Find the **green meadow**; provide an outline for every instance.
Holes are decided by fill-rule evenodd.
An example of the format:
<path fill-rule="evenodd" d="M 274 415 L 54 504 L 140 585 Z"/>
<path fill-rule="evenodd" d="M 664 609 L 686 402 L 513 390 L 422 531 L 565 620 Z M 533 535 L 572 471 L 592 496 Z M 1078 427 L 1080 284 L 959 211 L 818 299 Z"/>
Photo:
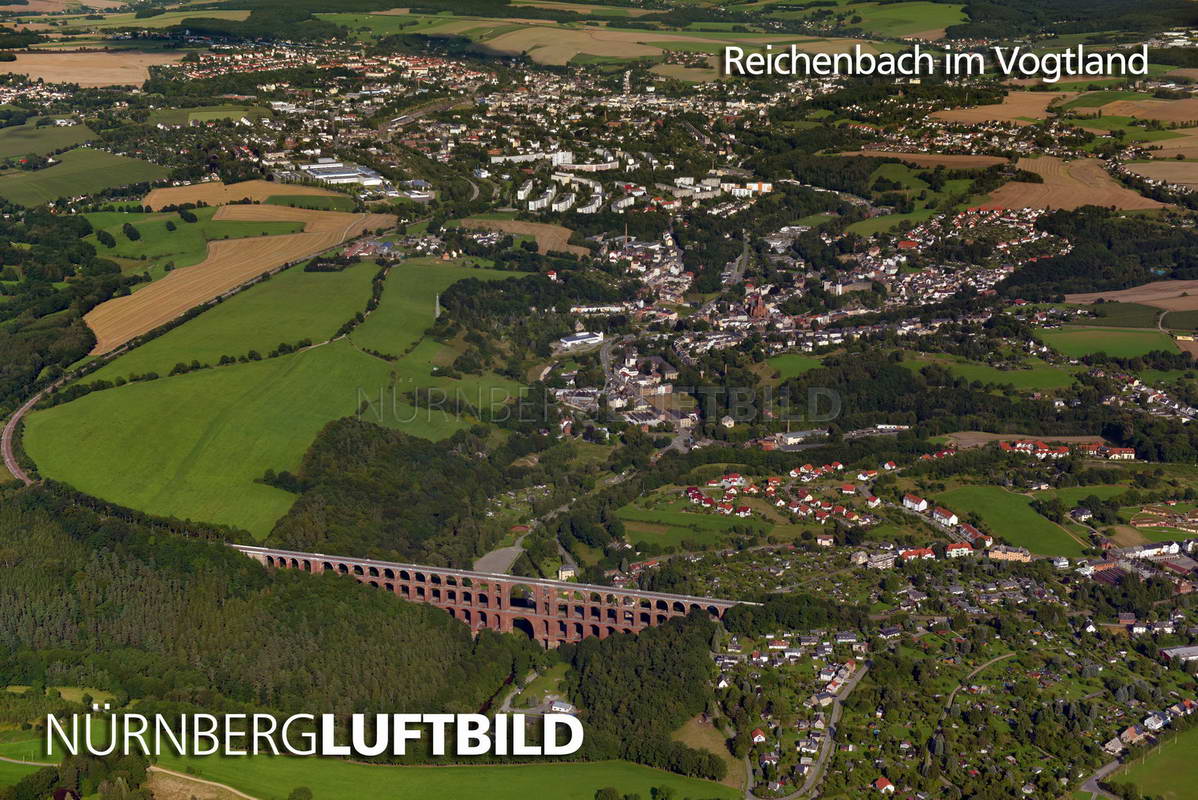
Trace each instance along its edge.
<path fill-rule="evenodd" d="M 63 127 L 52 125 L 37 127 L 34 122 L 28 122 L 22 125 L 8 127 L 0 129 L 0 159 L 17 158 L 31 154 L 47 154 L 63 148 L 80 144 L 93 138 L 94 134 L 89 128 L 80 124 Z"/>
<path fill-rule="evenodd" d="M 1111 777 L 1114 782 L 1135 784 L 1146 797 L 1160 798 L 1164 800 L 1195 800 L 1198 796 L 1198 760 L 1194 757 L 1198 749 L 1198 727 L 1193 727 L 1188 730 L 1169 738 L 1166 742 L 1136 758 L 1125 768 Z"/>
<path fill-rule="evenodd" d="M 96 230 L 106 231 L 114 238 L 115 244 L 111 249 L 97 241 L 95 234 L 86 237 L 100 255 L 142 262 L 153 278 L 161 277 L 163 266 L 169 261 L 177 267 L 190 266 L 200 262 L 207 256 L 207 246 L 210 241 L 302 232 L 303 222 L 268 221 L 214 220 L 218 207 L 193 209 L 198 222 L 186 223 L 176 213 L 96 212 L 85 215 Z M 127 222 L 137 229 L 140 238 L 133 240 L 124 233 L 123 227 Z M 167 228 L 168 221 L 175 226 L 174 232 Z"/>
<path fill-rule="evenodd" d="M 1098 322 L 1088 318 L 1081 318 L 1076 322 L 1068 323 L 1086 326 L 1098 325 L 1106 327 L 1156 328 L 1158 318 L 1161 314 L 1161 310 L 1155 307 L 1134 303 L 1127 303 L 1117 302 L 1096 304 L 1086 307 L 1091 311 L 1098 315 Z"/>
<path fill-rule="evenodd" d="M 1083 552 L 1082 546 L 1059 527 L 1037 513 L 1030 507 L 1030 498 L 993 486 L 965 486 L 945 492 L 937 497 L 936 502 L 953 511 L 963 518 L 970 512 L 975 512 L 981 517 L 987 529 L 1010 544 L 1026 548 L 1038 555 L 1080 557 Z"/>
<path fill-rule="evenodd" d="M 343 195 L 330 196 L 312 195 L 272 195 L 265 200 L 267 204 L 318 210 L 326 210 L 350 212 L 354 210 L 355 204 L 354 199 Z"/>
<path fill-rule="evenodd" d="M 35 206 L 66 197 L 97 192 L 110 188 L 165 178 L 168 173 L 166 169 L 146 161 L 120 156 L 89 148 L 77 148 L 56 156 L 61 162 L 43 169 L 29 172 L 16 171 L 0 176 L 0 196 L 11 202 L 26 206 Z"/>
<path fill-rule="evenodd" d="M 429 798 L 452 798 L 456 800 L 525 800 L 533 796 L 560 800 L 592 800 L 597 790 L 611 785 L 623 793 L 637 793 L 645 799 L 655 796 L 654 787 L 671 787 L 676 798 L 732 800 L 741 794 L 720 784 L 685 777 L 621 761 L 510 766 L 421 767 L 374 766 L 327 759 L 274 757 L 234 758 L 161 759 L 161 765 L 179 771 L 189 770 L 198 777 L 223 783 L 262 800 L 283 800 L 296 786 L 307 786 L 319 800 L 358 800 L 363 797 L 382 797 L 391 800 L 425 800 Z"/>
<path fill-rule="evenodd" d="M 457 412 L 467 407 L 448 402 L 416 410 L 404 396 L 414 389 L 433 388 L 452 401 L 461 398 L 472 406 L 502 401 L 519 389 L 515 383 L 489 374 L 452 379 L 433 375 L 435 365 L 452 360 L 453 348 L 420 336 L 433 320 L 435 294 L 475 271 L 447 264 L 409 262 L 394 267 L 380 305 L 361 327 L 370 343 L 408 346 L 421 341 L 400 360 L 390 362 L 363 352 L 359 340 L 341 339 L 294 354 L 192 372 L 100 391 L 28 416 L 24 444 L 43 475 L 62 480 L 89 494 L 151 513 L 239 527 L 264 538 L 295 496 L 255 481 L 268 469 L 296 471 L 307 449 L 325 423 L 363 411 L 364 419 L 436 441 L 468 424 Z M 348 273 L 281 275 L 249 292 L 240 304 L 236 298 L 164 335 L 144 357 L 136 350 L 103 369 L 113 376 L 139 371 L 121 365 L 124 359 L 141 358 L 144 365 L 184 362 L 265 339 L 271 347 L 286 338 L 255 328 L 254 310 L 266 309 L 276 297 L 297 307 L 292 310 L 263 310 L 261 319 L 295 335 L 315 333 L 343 320 L 330 313 L 312 311 L 314 300 L 325 302 L 326 296 L 306 293 L 320 277 L 360 284 L 366 276 Z M 365 294 L 356 307 L 348 285 L 339 294 L 345 309 L 365 307 Z M 224 320 L 232 326 L 216 343 L 204 340 Z M 491 278 L 513 275 L 491 271 Z"/>
<path fill-rule="evenodd" d="M 379 267 L 374 262 L 362 262 L 339 272 L 307 272 L 297 265 L 224 301 L 185 324 L 129 352 L 86 378 L 85 382 L 156 372 L 164 378 L 178 362 L 216 365 L 223 355 L 242 356 L 254 350 L 264 357 L 282 342 L 291 345 L 305 338 L 317 344 L 331 337 L 341 325 L 363 309 L 371 293 L 371 282 Z"/>
<path fill-rule="evenodd" d="M 903 365 L 916 372 L 928 363 L 934 363 L 945 367 L 953 374 L 970 381 L 978 381 L 984 384 L 1011 385 L 1018 390 L 1048 390 L 1069 387 L 1074 381 L 1074 375 L 1067 370 L 1049 364 L 1039 359 L 1029 359 L 1023 368 L 1005 370 L 963 358 L 918 356 L 905 358 Z"/>
<path fill-rule="evenodd" d="M 1143 355 L 1156 349 L 1174 353 L 1179 351 L 1171 337 L 1156 330 L 1145 330 L 1093 327 L 1087 327 L 1078 325 L 1054 329 L 1043 329 L 1038 332 L 1039 339 L 1066 356 L 1078 357 L 1101 352 L 1117 357 L 1133 357 Z"/>
<path fill-rule="evenodd" d="M 821 357 L 811 356 L 795 353 L 787 353 L 770 358 L 766 362 L 771 369 L 777 372 L 779 381 L 785 381 L 803 374 L 822 365 Z"/>
<path fill-rule="evenodd" d="M 726 542 L 730 530 L 733 526 L 750 527 L 762 533 L 774 526 L 762 521 L 760 514 L 746 519 L 709 512 L 683 510 L 695 508 L 689 501 L 679 497 L 656 494 L 649 498 L 665 500 L 650 507 L 646 507 L 646 498 L 641 498 L 619 509 L 617 515 L 625 523 L 629 538 L 635 542 L 655 544 L 662 546 L 680 546 L 684 540 L 710 547 Z"/>

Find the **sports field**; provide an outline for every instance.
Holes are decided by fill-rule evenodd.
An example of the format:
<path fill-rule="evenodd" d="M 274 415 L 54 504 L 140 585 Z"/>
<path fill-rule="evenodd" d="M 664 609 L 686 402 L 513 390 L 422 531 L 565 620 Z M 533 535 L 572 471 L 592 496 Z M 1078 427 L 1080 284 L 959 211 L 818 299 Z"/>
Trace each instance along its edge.
<path fill-rule="evenodd" d="M 371 292 L 371 281 L 378 268 L 373 262 L 363 262 L 340 272 L 304 272 L 300 265 L 290 268 L 210 309 L 187 323 L 125 354 L 87 378 L 85 382 L 156 372 L 164 378 L 175 364 L 193 361 L 216 365 L 224 354 L 237 357 L 254 350 L 264 357 L 281 343 L 293 344 L 304 338 L 316 343 L 330 338 L 341 325 L 364 308 Z"/>
<path fill-rule="evenodd" d="M 47 125 L 38 127 L 32 122 L 0 129 L 0 159 L 17 158 L 31 154 L 47 154 L 63 148 L 80 144 L 94 137 L 94 133 L 85 125 L 79 124 L 68 126 Z"/>
<path fill-rule="evenodd" d="M 593 800 L 597 790 L 611 785 L 623 793 L 636 793 L 646 800 L 657 795 L 652 789 L 663 786 L 673 789 L 673 798 L 732 800 L 741 794 L 720 784 L 684 777 L 622 761 L 514 766 L 442 767 L 405 767 L 371 766 L 330 759 L 278 758 L 206 758 L 181 759 L 161 758 L 162 765 L 182 772 L 191 767 L 198 777 L 226 784 L 262 800 L 283 800 L 296 786 L 307 786 L 318 800 L 358 800 L 363 797 L 378 797 L 390 800 L 427 800 L 431 798 L 452 798 L 456 800 L 526 800 L 532 796 L 560 800 Z"/>
<path fill-rule="evenodd" d="M 1030 499 L 994 486 L 965 486 L 945 492 L 936 498 L 936 502 L 963 517 L 970 512 L 976 512 L 982 519 L 987 529 L 1010 544 L 1026 548 L 1038 555 L 1080 557 L 1083 552 L 1082 545 L 1059 527 L 1037 513 L 1030 506 Z"/>
<path fill-rule="evenodd" d="M 1163 800 L 1198 800 L 1198 759 L 1194 758 L 1198 750 L 1198 727 L 1194 727 L 1170 739 L 1160 747 L 1146 752 L 1143 756 L 1132 760 L 1131 764 L 1111 777 L 1112 781 L 1120 783 L 1133 782 L 1145 797 L 1149 796 Z"/>
<path fill-rule="evenodd" d="M 114 155 L 104 151 L 87 148 L 76 148 L 56 157 L 61 162 L 43 169 L 29 172 L 13 172 L 0 177 L 0 196 L 11 202 L 26 206 L 35 206 L 62 198 L 91 193 L 136 183 L 161 179 L 167 175 L 166 169 L 142 160 Z"/>
<path fill-rule="evenodd" d="M 1079 357 L 1094 353 L 1103 352 L 1116 357 L 1136 357 L 1157 349 L 1172 353 L 1180 352 L 1172 338 L 1156 330 L 1091 327 L 1078 325 L 1055 329 L 1041 329 L 1037 334 L 1046 344 L 1068 356 Z"/>

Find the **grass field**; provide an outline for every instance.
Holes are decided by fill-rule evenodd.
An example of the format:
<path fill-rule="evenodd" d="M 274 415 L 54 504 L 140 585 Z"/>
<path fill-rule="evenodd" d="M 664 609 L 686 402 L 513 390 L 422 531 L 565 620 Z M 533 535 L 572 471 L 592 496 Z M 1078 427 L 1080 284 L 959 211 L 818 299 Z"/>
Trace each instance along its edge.
<path fill-rule="evenodd" d="M 967 486 L 948 491 L 937 497 L 937 502 L 962 517 L 971 512 L 976 512 L 991 532 L 1013 545 L 1027 548 L 1039 555 L 1078 557 L 1082 556 L 1082 546 L 1060 528 L 1034 511 L 1030 506 L 1030 499 L 993 486 Z"/>
<path fill-rule="evenodd" d="M 39 767 L 21 765 L 0 761 L 0 787 L 11 786 L 23 778 L 39 770 Z"/>
<path fill-rule="evenodd" d="M 238 119 L 242 117 L 256 119 L 269 114 L 268 110 L 262 107 L 247 105 L 225 104 L 213 106 L 205 106 L 194 108 L 177 108 L 157 109 L 152 111 L 148 121 L 152 124 L 185 125 L 193 121 L 202 122 L 224 119 Z"/>
<path fill-rule="evenodd" d="M 1174 737 L 1157 749 L 1148 752 L 1141 758 L 1137 758 L 1121 771 L 1111 776 L 1111 780 L 1121 783 L 1128 782 L 1134 783 L 1144 795 L 1165 800 L 1198 800 L 1198 760 L 1194 757 L 1198 749 L 1198 727 L 1194 727 Z"/>
<path fill-rule="evenodd" d="M 1178 352 L 1178 348 L 1171 337 L 1156 330 L 1144 330 L 1079 326 L 1037 331 L 1041 340 L 1064 355 L 1078 357 L 1101 352 L 1117 357 L 1133 357 L 1143 355 L 1154 350 L 1161 350 L 1172 353 Z"/>
<path fill-rule="evenodd" d="M 65 197 L 87 194 L 125 185 L 164 178 L 167 174 L 166 169 L 142 160 L 124 157 L 89 148 L 76 148 L 58 156 L 59 163 L 41 170 L 10 173 L 0 177 L 0 196 L 11 202 L 26 206 L 35 206 Z"/>
<path fill-rule="evenodd" d="M 344 195 L 295 195 L 281 194 L 268 197 L 265 202 L 269 204 L 320 210 L 347 211 L 353 211 L 355 207 L 354 199 Z"/>
<path fill-rule="evenodd" d="M 945 367 L 955 375 L 970 381 L 979 381 L 985 384 L 1012 385 L 1018 390 L 1048 390 L 1069 387 L 1074 381 L 1074 376 L 1066 370 L 1049 364 L 1039 359 L 1029 359 L 1027 369 L 1017 369 L 1005 370 L 961 358 L 923 357 L 913 358 L 909 357 L 902 363 L 916 372 L 927 363 L 936 363 Z"/>
<path fill-rule="evenodd" d="M 254 481 L 268 469 L 294 471 L 319 430 L 330 420 L 352 415 L 368 400 L 372 405 L 365 419 L 431 439 L 444 438 L 467 423 L 452 413 L 456 406 L 416 410 L 403 399 L 403 393 L 422 387 L 436 387 L 455 399 L 459 392 L 470 404 L 502 399 L 516 389 L 515 384 L 492 375 L 467 376 L 460 380 L 432 377 L 431 372 L 448 347 L 426 339 L 399 361 L 387 362 L 360 351 L 349 341 L 342 340 L 291 355 L 189 373 L 97 392 L 28 417 L 24 445 L 44 475 L 64 480 L 82 491 L 147 512 L 237 526 L 262 538 L 290 505 L 295 496 Z M 433 295 L 473 271 L 442 264 L 413 262 L 395 267 L 391 290 L 365 324 L 379 329 L 370 340 L 413 343 L 433 320 Z M 162 337 L 161 352 L 150 351 L 149 363 L 190 361 L 188 347 L 216 348 L 202 338 L 225 318 L 238 327 L 218 346 L 228 348 L 266 334 L 254 332 L 252 310 L 265 308 L 272 296 L 296 298 L 298 289 L 288 279 L 310 286 L 306 278 L 338 278 L 337 274 L 281 276 L 247 293 L 245 304 L 214 309 Z M 265 318 L 296 332 L 331 323 L 332 314 L 303 316 L 302 310 L 269 312 Z M 104 369 L 124 374 L 120 361 Z M 361 280 L 361 276 L 342 273 L 340 279 Z M 204 319 L 209 314 L 222 314 L 215 323 Z"/>
<path fill-rule="evenodd" d="M 433 320 L 438 294 L 460 279 L 472 277 L 484 280 L 493 280 L 511 277 L 517 273 L 485 269 L 476 269 L 443 263 L 433 258 L 423 258 L 403 263 L 389 274 L 384 292 L 384 303 L 350 336 L 356 345 L 386 354 L 401 355 L 421 337 Z"/>
<path fill-rule="evenodd" d="M 217 240 L 296 233 L 304 230 L 303 222 L 279 221 L 247 221 L 212 219 L 218 208 L 194 209 L 198 222 L 186 223 L 176 213 L 154 213 L 98 212 L 85 215 L 95 228 L 110 233 L 117 242 L 111 249 L 99 243 L 94 234 L 86 238 L 100 255 L 142 260 L 153 278 L 161 277 L 163 264 L 171 261 L 177 267 L 189 266 L 203 261 L 208 252 L 208 242 Z M 127 222 L 139 231 L 140 239 L 130 240 L 121 229 Z M 168 220 L 175 226 L 174 232 L 167 228 Z"/>
<path fill-rule="evenodd" d="M 657 504 L 650 508 L 646 507 L 644 497 L 619 509 L 618 516 L 625 524 L 628 538 L 633 541 L 666 546 L 680 546 L 684 540 L 708 547 L 724 544 L 732 527 L 751 528 L 764 532 L 773 526 L 765 522 L 758 516 L 746 519 L 712 513 L 683 511 L 693 507 L 687 500 L 669 497 L 666 502 Z"/>
<path fill-rule="evenodd" d="M 1101 91 L 1085 93 L 1063 104 L 1062 108 L 1068 110 L 1079 108 L 1094 109 L 1119 100 L 1136 100 L 1149 98 L 1152 96 L 1141 92 L 1117 90 L 1115 91 Z"/>
<path fill-rule="evenodd" d="M 1179 330 L 1190 331 L 1198 330 L 1198 311 L 1172 311 L 1167 313 L 1164 318 L 1163 323 L 1166 328 Z"/>
<path fill-rule="evenodd" d="M 789 353 L 772 357 L 766 362 L 771 369 L 778 372 L 780 381 L 785 381 L 821 366 L 823 360 L 819 357 L 793 353 Z"/>
<path fill-rule="evenodd" d="M 1107 327 L 1150 328 L 1156 328 L 1158 318 L 1162 310 L 1150 306 L 1136 303 L 1124 303 L 1116 302 L 1097 304 L 1089 306 L 1089 310 L 1099 315 L 1098 322 L 1083 317 L 1076 324 L 1087 326 L 1099 325 Z"/>
<path fill-rule="evenodd" d="M 352 266 L 341 272 L 304 272 L 302 266 L 296 266 L 227 300 L 185 324 L 127 353 L 88 377 L 86 381 L 124 377 L 153 371 L 164 377 L 176 363 L 196 361 L 215 365 L 222 355 L 241 356 L 254 349 L 264 356 L 281 343 L 292 344 L 306 338 L 316 343 L 330 338 L 342 323 L 364 308 L 371 291 L 371 281 L 378 268 L 373 262 L 366 262 Z"/>
<path fill-rule="evenodd" d="M 30 122 L 25 124 L 0 129 L 0 159 L 24 156 L 30 154 L 46 154 L 64 148 L 80 144 L 92 138 L 95 134 L 84 125 L 76 125 L 61 127 L 53 125 L 38 127 Z"/>
<path fill-rule="evenodd" d="M 182 772 L 192 767 L 196 776 L 224 783 L 262 800 L 282 800 L 297 786 L 308 786 L 319 800 L 358 800 L 363 797 L 384 797 L 390 800 L 425 800 L 429 798 L 452 798 L 456 800 L 525 800 L 533 796 L 560 800 L 592 800 L 597 790 L 610 785 L 624 793 L 639 793 L 642 798 L 650 799 L 654 787 L 669 786 L 677 797 L 729 800 L 739 797 L 739 793 L 719 784 L 687 778 L 621 761 L 520 766 L 443 767 L 407 767 L 371 766 L 327 759 L 303 758 L 206 758 L 181 759 L 161 758 L 162 765 Z"/>

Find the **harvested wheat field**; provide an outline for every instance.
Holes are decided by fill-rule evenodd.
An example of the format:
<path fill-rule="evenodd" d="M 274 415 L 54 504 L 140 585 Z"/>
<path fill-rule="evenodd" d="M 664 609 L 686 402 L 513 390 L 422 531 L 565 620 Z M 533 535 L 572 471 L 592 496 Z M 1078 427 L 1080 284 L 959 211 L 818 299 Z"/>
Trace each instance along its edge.
<path fill-rule="evenodd" d="M 1068 162 L 1055 157 L 1044 156 L 1036 159 L 1020 158 L 1017 167 L 1036 173 L 1044 178 L 1044 183 L 1009 182 L 990 194 L 983 208 L 1012 208 L 1075 209 L 1084 205 L 1112 206 L 1122 209 L 1160 209 L 1166 205 L 1150 199 L 1120 185 L 1107 173 L 1100 159 L 1080 159 Z"/>
<path fill-rule="evenodd" d="M 1028 125 L 1035 121 L 1046 117 L 1049 106 L 1057 102 L 1064 102 L 1076 96 L 1077 92 L 1049 92 L 1009 91 L 1002 103 L 938 111 L 931 116 L 947 121 L 964 123 L 999 122 L 1009 122 L 1019 125 Z"/>
<path fill-rule="evenodd" d="M 1177 136 L 1150 142 L 1144 145 L 1150 149 L 1150 155 L 1155 159 L 1174 159 L 1179 155 L 1186 158 L 1198 158 L 1198 128 L 1169 131 Z"/>
<path fill-rule="evenodd" d="M 1130 171 L 1143 177 L 1183 185 L 1198 185 L 1198 162 L 1157 162 L 1142 164 L 1131 164 L 1127 166 Z"/>
<path fill-rule="evenodd" d="M 922 153 L 894 152 L 876 150 L 862 150 L 858 151 L 838 153 L 842 156 L 857 156 L 887 158 L 897 158 L 905 162 L 924 167 L 932 167 L 940 165 L 958 169 L 980 169 L 1000 164 L 1006 163 L 1007 159 L 999 157 L 978 155 Z"/>
<path fill-rule="evenodd" d="M 564 65 L 579 54 L 628 58 L 662 55 L 664 45 L 694 43 L 701 49 L 720 44 L 739 44 L 748 48 L 770 42 L 777 44 L 795 42 L 798 49 L 816 52 L 839 52 L 860 41 L 864 52 L 877 52 L 864 40 L 836 39 L 808 39 L 782 35 L 741 36 L 732 34 L 726 39 L 661 31 L 583 27 L 563 29 L 535 26 L 507 32 L 481 42 L 490 51 L 507 54 L 527 53 L 537 64 Z"/>
<path fill-rule="evenodd" d="M 1104 115 L 1133 117 L 1143 119 L 1152 119 L 1164 122 L 1189 123 L 1198 122 L 1198 98 L 1186 98 L 1188 99 L 1170 100 L 1147 99 L 1143 100 L 1121 100 L 1101 106 Z"/>
<path fill-rule="evenodd" d="M 106 353 L 174 319 L 193 307 L 218 297 L 267 272 L 291 262 L 315 255 L 367 230 L 395 226 L 394 215 L 320 211 L 269 205 L 222 206 L 213 219 L 255 221 L 303 221 L 306 227 L 302 233 L 209 242 L 207 257 L 197 265 L 177 269 L 133 294 L 104 302 L 85 315 L 85 321 L 96 335 L 97 342 L 90 354 L 95 355 Z"/>
<path fill-rule="evenodd" d="M 572 231 L 562 226 L 516 220 L 488 219 L 471 217 L 461 220 L 462 227 L 479 229 L 496 230 L 515 235 L 525 235 L 535 238 L 540 252 L 545 253 L 552 251 L 567 252 L 582 256 L 590 255 L 590 251 L 580 246 L 568 244 Z"/>
<path fill-rule="evenodd" d="M 210 206 L 239 202 L 246 198 L 260 202 L 274 195 L 308 195 L 335 196 L 341 193 L 317 187 L 295 184 L 286 184 L 261 180 L 253 180 L 227 185 L 220 181 L 201 183 L 184 186 L 154 189 L 144 198 L 143 203 L 158 211 L 165 206 L 203 202 Z"/>
<path fill-rule="evenodd" d="M 1198 310 L 1198 280 L 1167 280 L 1153 282 L 1123 290 L 1075 294 L 1064 296 L 1067 303 L 1089 304 L 1101 299 L 1111 302 L 1137 303 L 1172 311 Z"/>
<path fill-rule="evenodd" d="M 89 52 L 16 52 L 16 61 L 3 63 L 2 72 L 27 75 L 32 79 L 40 78 L 47 82 L 76 83 L 83 87 L 126 85 L 140 86 L 149 77 L 148 66 L 179 62 L 183 57 L 183 53 L 148 53 L 133 51 Z"/>

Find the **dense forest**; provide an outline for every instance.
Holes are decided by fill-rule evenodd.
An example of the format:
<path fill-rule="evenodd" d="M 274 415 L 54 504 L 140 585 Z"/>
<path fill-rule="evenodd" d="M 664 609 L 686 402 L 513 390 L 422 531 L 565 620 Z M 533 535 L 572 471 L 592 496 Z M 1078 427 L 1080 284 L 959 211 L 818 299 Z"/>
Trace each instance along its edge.
<path fill-rule="evenodd" d="M 1181 227 L 1164 224 L 1144 216 L 1122 216 L 1109 209 L 1086 205 L 1074 211 L 1054 211 L 1043 216 L 1036 224 L 1040 230 L 1069 239 L 1074 247 L 1066 254 L 1029 263 L 1012 274 L 1000 287 L 1004 295 L 1034 300 L 1055 298 L 1061 294 L 1121 289 L 1165 278 L 1191 279 L 1198 276 L 1198 233 Z"/>
<path fill-rule="evenodd" d="M 648 629 L 636 636 L 620 635 L 605 639 L 591 638 L 561 647 L 560 654 L 572 668 L 567 679 L 567 691 L 587 709 L 587 750 L 611 755 L 689 775 L 717 780 L 723 779 L 727 767 L 717 756 L 670 740 L 670 734 L 690 718 L 709 710 L 713 703 L 711 683 L 714 667 L 709 654 L 717 626 L 704 614 L 694 611 L 688 618 L 675 618 L 663 625 Z"/>
<path fill-rule="evenodd" d="M 1052 33 L 1061 34 L 1119 31 L 1155 31 L 1198 24 L 1198 11 L 1189 0 L 1154 0 L 1150 3 L 1129 3 L 1124 0 L 970 0 L 963 7 L 970 21 L 947 27 L 948 38 L 964 39 L 987 38 L 1008 38 L 1028 34 Z"/>
<path fill-rule="evenodd" d="M 355 419 L 343 419 L 328 424 L 307 452 L 298 476 L 280 475 L 266 476 L 274 485 L 302 492 L 290 512 L 277 523 L 269 541 L 282 547 L 436 565 L 465 566 L 487 549 L 500 532 L 486 523 L 485 508 L 490 496 L 522 484 L 520 470 L 509 467 L 515 459 L 544 447 L 539 437 L 513 437 L 503 446 L 488 448 L 486 429 L 461 432 L 442 442 L 432 442 Z"/>
<path fill-rule="evenodd" d="M 269 571 L 221 544 L 162 534 L 154 527 L 110 516 L 76 502 L 73 493 L 53 488 L 35 488 L 7 494 L 0 509 L 0 560 L 6 571 L 0 590 L 0 681 L 10 684 L 84 685 L 115 692 L 119 699 L 191 704 L 209 710 L 249 708 L 293 712 L 317 709 L 338 712 L 445 708 L 471 712 L 480 708 L 527 655 L 516 637 L 485 636 L 474 642 L 466 628 L 438 609 L 404 602 L 379 591 L 336 577 Z"/>

